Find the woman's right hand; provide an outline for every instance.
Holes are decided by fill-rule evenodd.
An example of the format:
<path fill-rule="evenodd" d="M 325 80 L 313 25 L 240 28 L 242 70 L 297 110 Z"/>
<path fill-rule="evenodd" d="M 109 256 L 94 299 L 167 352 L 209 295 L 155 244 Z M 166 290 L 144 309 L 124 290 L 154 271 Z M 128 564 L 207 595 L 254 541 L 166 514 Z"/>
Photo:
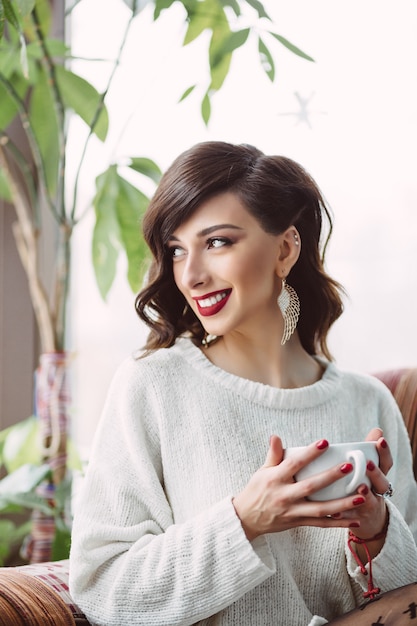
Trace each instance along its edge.
<path fill-rule="evenodd" d="M 270 440 L 270 445 L 265 463 L 252 477 L 246 486 L 232 501 L 247 537 L 251 541 L 262 534 L 278 532 L 300 526 L 335 527 L 344 527 L 357 526 L 360 522 L 352 517 L 345 519 L 338 515 L 359 506 L 365 502 L 364 497 L 358 494 L 325 502 L 313 502 L 305 499 L 312 493 L 334 482 L 353 470 L 350 464 L 344 463 L 310 478 L 295 483 L 294 475 L 303 467 L 322 454 L 328 446 L 327 440 L 321 440 L 310 445 L 302 453 L 284 459 L 282 441 L 278 436 L 273 435 Z"/>

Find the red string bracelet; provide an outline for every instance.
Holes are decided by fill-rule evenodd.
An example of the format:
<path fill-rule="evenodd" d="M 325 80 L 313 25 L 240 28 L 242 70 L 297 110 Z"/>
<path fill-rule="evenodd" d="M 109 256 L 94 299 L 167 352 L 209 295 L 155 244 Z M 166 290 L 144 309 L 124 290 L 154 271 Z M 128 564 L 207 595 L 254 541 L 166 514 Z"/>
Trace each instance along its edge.
<path fill-rule="evenodd" d="M 368 548 L 367 543 L 381 539 L 386 535 L 388 527 L 388 517 L 382 531 L 370 538 L 364 539 L 358 538 L 353 532 L 349 530 L 348 541 L 348 546 L 355 560 L 359 566 L 362 574 L 368 576 L 369 574 L 368 583 L 368 590 L 362 594 L 364 598 L 372 600 L 380 593 L 380 588 L 374 586 L 372 570 L 372 558 Z M 352 543 L 363 545 L 365 551 L 368 559 L 369 567 L 369 573 L 353 546 Z"/>

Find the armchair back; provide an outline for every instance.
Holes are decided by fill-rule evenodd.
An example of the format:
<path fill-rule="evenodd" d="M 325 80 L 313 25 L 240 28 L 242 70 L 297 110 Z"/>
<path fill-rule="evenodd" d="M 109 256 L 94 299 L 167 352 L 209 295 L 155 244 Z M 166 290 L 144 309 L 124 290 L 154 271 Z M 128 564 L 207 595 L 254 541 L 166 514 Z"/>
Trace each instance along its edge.
<path fill-rule="evenodd" d="M 395 398 L 400 409 L 409 435 L 412 449 L 414 475 L 417 481 L 417 368 L 403 368 L 384 371 L 375 374 L 390 390 Z"/>

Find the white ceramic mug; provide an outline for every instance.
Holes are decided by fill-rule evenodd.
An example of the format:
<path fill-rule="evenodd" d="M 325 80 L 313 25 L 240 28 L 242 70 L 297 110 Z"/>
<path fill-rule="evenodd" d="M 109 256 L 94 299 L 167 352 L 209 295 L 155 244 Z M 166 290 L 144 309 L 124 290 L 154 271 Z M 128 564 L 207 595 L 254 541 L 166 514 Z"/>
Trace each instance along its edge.
<path fill-rule="evenodd" d="M 301 469 L 294 478 L 299 481 L 317 474 L 329 469 L 336 465 L 344 463 L 351 463 L 353 466 L 353 471 L 348 474 L 344 475 L 333 483 L 311 494 L 308 499 L 314 501 L 325 501 L 340 498 L 353 494 L 361 484 L 365 484 L 370 488 L 370 482 L 366 474 L 366 467 L 369 460 L 373 461 L 375 465 L 379 465 L 379 458 L 376 446 L 376 442 L 365 442 L 352 442 L 331 444 L 320 457 L 317 458 Z M 284 452 L 284 458 L 306 449 L 305 446 L 287 448 Z"/>

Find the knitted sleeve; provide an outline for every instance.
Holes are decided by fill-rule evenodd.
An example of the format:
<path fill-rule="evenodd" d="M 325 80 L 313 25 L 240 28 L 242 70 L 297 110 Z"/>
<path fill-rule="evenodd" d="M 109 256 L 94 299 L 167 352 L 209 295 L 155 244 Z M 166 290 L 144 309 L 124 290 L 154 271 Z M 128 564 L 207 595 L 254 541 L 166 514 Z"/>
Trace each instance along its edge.
<path fill-rule="evenodd" d="M 158 398 L 152 392 L 152 380 L 144 380 L 143 384 L 137 385 L 137 370 L 132 377 L 132 369 L 137 367 L 131 363 L 120 369 L 109 392 L 80 497 L 77 502 L 72 537 L 70 586 L 73 597 L 91 622 L 97 625 L 116 626 L 123 624 L 138 626 L 191 625 L 220 611 L 273 574 L 275 566 L 265 539 L 260 538 L 252 544 L 247 541 L 229 496 L 218 502 L 207 510 L 181 523 L 174 523 L 172 512 L 164 490 L 164 480 L 157 421 Z M 205 469 L 193 467 L 193 478 L 198 480 L 198 472 Z M 146 370 L 137 366 L 144 376 Z"/>
<path fill-rule="evenodd" d="M 386 538 L 382 551 L 372 560 L 373 580 L 375 585 L 380 588 L 382 592 L 388 591 L 417 580 L 417 487 L 412 468 L 412 459 L 409 438 L 400 412 L 389 392 L 382 388 L 381 421 L 380 425 L 390 446 L 394 462 L 393 466 L 387 477 L 392 483 L 394 487 L 394 497 L 386 501 L 389 511 L 389 524 Z M 346 549 L 347 564 L 350 576 L 358 583 L 355 592 L 359 604 L 363 599 L 362 593 L 367 589 L 368 579 L 361 572 L 350 551 Z"/>

